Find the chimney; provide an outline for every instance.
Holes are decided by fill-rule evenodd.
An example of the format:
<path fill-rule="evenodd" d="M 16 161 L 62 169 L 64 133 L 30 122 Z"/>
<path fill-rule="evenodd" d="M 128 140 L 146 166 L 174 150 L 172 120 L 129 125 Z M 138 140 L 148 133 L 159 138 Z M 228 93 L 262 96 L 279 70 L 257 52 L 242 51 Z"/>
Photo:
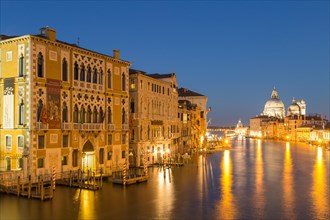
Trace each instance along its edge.
<path fill-rule="evenodd" d="M 117 49 L 113 50 L 113 56 L 115 59 L 119 59 L 119 52 L 120 54 L 119 50 L 115 50 Z"/>
<path fill-rule="evenodd" d="M 47 26 L 46 27 L 40 28 L 40 34 L 45 37 L 52 41 L 55 41 L 56 39 L 56 30 L 51 28 Z"/>

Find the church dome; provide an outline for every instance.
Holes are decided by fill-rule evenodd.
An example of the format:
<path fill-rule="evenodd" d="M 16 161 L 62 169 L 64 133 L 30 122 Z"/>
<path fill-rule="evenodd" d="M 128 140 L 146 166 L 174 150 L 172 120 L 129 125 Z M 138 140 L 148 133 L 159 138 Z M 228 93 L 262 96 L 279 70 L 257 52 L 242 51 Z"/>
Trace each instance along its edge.
<path fill-rule="evenodd" d="M 300 106 L 299 106 L 294 98 L 293 97 L 292 103 L 288 108 L 288 114 L 289 116 L 294 115 L 299 115 L 301 114 L 301 110 Z"/>
<path fill-rule="evenodd" d="M 264 112 L 263 110 L 263 115 L 265 115 L 279 118 L 283 118 L 285 115 L 285 108 L 283 103 L 278 97 L 278 93 L 276 89 L 274 88 L 272 92 L 271 98 L 265 103 Z"/>

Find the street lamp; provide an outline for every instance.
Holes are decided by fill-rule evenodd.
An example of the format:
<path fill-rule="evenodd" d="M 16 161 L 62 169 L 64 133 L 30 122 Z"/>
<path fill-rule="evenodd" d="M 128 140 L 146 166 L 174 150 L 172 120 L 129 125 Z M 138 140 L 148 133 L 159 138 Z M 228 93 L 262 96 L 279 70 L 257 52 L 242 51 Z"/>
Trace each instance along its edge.
<path fill-rule="evenodd" d="M 83 173 L 85 169 L 85 161 L 86 153 L 84 152 L 82 153 L 83 163 Z"/>

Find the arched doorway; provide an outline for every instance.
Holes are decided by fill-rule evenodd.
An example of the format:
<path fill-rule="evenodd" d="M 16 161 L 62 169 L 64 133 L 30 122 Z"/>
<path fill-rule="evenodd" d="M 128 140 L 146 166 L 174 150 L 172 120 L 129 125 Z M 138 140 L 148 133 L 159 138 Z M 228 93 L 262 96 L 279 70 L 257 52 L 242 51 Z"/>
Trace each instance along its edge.
<path fill-rule="evenodd" d="M 92 170 L 92 172 L 95 168 L 95 156 L 94 147 L 90 140 L 88 140 L 84 145 L 82 151 L 82 159 L 83 171 Z"/>

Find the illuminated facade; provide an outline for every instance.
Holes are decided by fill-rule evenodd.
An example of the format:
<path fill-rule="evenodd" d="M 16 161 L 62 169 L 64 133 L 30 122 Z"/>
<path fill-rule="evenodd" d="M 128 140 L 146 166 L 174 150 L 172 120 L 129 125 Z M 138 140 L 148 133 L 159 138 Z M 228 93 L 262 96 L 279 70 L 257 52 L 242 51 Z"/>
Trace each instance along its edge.
<path fill-rule="evenodd" d="M 235 134 L 238 135 L 245 136 L 247 132 L 248 128 L 249 127 L 244 127 L 241 121 L 242 120 L 239 120 L 235 128 Z"/>
<path fill-rule="evenodd" d="M 201 136 L 203 135 L 203 130 L 202 132 L 201 127 L 200 108 L 198 108 L 196 104 L 191 104 L 191 102 L 186 100 L 179 100 L 179 109 L 178 111 L 180 123 L 179 126 L 180 134 L 179 149 L 179 153 L 182 154 L 187 153 L 191 153 L 192 151 L 197 149 L 200 145 Z"/>
<path fill-rule="evenodd" d="M 200 114 L 199 119 L 200 117 L 200 123 L 199 127 L 200 131 L 200 140 L 199 147 L 203 148 L 206 147 L 206 138 L 207 122 L 207 116 L 208 110 L 206 106 L 207 106 L 207 102 L 208 98 L 207 97 L 203 95 L 185 88 L 181 88 L 177 91 L 179 91 L 179 100 L 185 100 L 189 101 L 193 104 L 197 105 L 197 108 L 199 108 Z"/>
<path fill-rule="evenodd" d="M 50 28 L 41 28 L 41 35 L 27 35 L 16 37 L 2 36 L 0 43 L 1 47 L 0 94 L 0 116 L 1 170 L 24 170 L 25 174 L 37 175 L 50 173 L 53 167 L 59 172 L 81 169 L 101 169 L 106 170 L 118 168 L 126 159 L 128 148 L 128 72 L 130 63 L 119 58 L 119 51 L 115 50 L 113 57 L 94 52 L 56 39 L 56 31 Z"/>
<path fill-rule="evenodd" d="M 269 117 L 284 118 L 285 116 L 285 108 L 283 103 L 278 97 L 278 93 L 276 89 L 277 88 L 274 88 L 271 95 L 271 99 L 268 100 L 265 104 L 265 106 L 262 115 L 269 116 Z"/>
<path fill-rule="evenodd" d="M 161 163 L 164 157 L 168 158 L 168 156 L 175 155 L 178 151 L 179 128 L 178 127 L 178 97 L 176 75 L 174 74 L 148 74 L 142 71 L 130 69 L 129 81 L 130 109 L 129 107 L 130 117 L 130 164 L 137 166 L 142 166 L 145 159 L 144 157 L 147 156 L 149 163 Z"/>

